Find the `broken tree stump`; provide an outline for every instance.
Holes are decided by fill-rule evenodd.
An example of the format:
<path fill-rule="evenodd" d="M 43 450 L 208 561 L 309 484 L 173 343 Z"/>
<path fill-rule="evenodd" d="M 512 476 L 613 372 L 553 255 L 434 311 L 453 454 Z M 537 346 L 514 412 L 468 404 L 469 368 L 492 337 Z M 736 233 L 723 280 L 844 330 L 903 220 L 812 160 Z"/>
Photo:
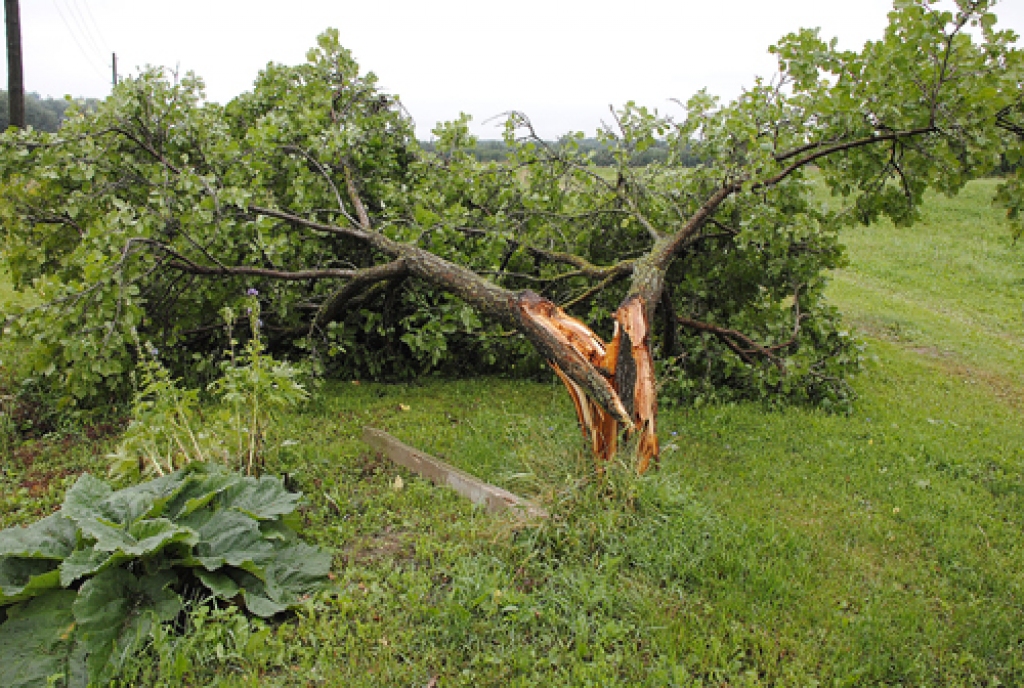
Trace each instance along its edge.
<path fill-rule="evenodd" d="M 406 445 L 386 432 L 370 427 L 364 427 L 362 440 L 395 463 L 406 468 L 437 485 L 448 486 L 474 503 L 480 505 L 489 513 L 513 511 L 522 516 L 548 518 L 547 512 L 532 502 L 501 488 L 485 482 L 430 455 Z"/>

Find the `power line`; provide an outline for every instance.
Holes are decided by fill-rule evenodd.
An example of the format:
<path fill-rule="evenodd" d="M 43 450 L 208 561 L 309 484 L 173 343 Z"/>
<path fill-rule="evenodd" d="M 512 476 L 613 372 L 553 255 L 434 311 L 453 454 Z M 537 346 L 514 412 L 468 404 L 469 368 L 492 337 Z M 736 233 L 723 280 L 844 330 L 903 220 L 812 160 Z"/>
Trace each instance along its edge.
<path fill-rule="evenodd" d="M 84 45 L 92 51 L 94 57 L 102 56 L 102 52 L 89 33 L 72 5 L 66 0 L 63 4 L 64 8 L 74 25 L 79 36 L 83 39 Z"/>
<path fill-rule="evenodd" d="M 64 1 L 83 34 L 96 52 L 97 55 L 104 55 L 107 51 L 102 48 L 96 39 L 91 29 L 86 22 L 84 15 L 79 6 L 77 0 Z"/>
<path fill-rule="evenodd" d="M 92 13 L 87 0 L 83 0 L 83 4 L 86 10 L 86 14 L 92 26 L 95 30 L 100 39 L 101 42 L 108 52 L 110 51 L 110 45 L 106 40 L 101 30 Z"/>
<path fill-rule="evenodd" d="M 57 0 L 53 0 L 54 7 L 57 9 L 58 14 L 80 51 L 95 73 L 101 78 L 105 80 L 106 78 L 96 66 L 88 52 L 84 48 L 68 22 L 56 1 Z"/>

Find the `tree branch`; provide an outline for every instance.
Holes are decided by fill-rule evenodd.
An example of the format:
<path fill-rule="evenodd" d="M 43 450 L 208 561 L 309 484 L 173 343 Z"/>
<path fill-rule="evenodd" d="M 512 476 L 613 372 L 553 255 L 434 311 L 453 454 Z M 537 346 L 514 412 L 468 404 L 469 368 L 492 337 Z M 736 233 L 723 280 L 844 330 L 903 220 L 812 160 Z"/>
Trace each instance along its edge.
<path fill-rule="evenodd" d="M 777 174 L 765 180 L 755 183 L 752 188 L 757 189 L 765 188 L 775 185 L 797 170 L 823 157 L 839 152 L 886 141 L 895 141 L 905 138 L 910 138 L 927 134 L 936 133 L 940 130 L 933 124 L 929 126 L 900 131 L 863 138 L 838 144 L 829 145 L 792 163 Z"/>
<path fill-rule="evenodd" d="M 349 166 L 344 164 L 342 166 L 345 178 L 347 191 L 350 198 L 357 212 L 361 228 L 367 232 L 372 231 L 372 226 L 369 217 L 356 188 Z"/>
<path fill-rule="evenodd" d="M 406 276 L 408 272 L 407 266 L 404 260 L 399 259 L 392 262 L 357 271 L 351 280 L 329 297 L 319 309 L 310 326 L 310 330 L 321 327 L 330 322 L 337 320 L 348 304 L 353 298 L 364 291 L 367 287 L 380 282 Z"/>
<path fill-rule="evenodd" d="M 345 227 L 317 222 L 292 213 L 260 206 L 251 205 L 246 209 L 250 212 L 276 218 L 287 222 L 319 231 L 348 236 L 366 241 L 370 239 L 369 235 L 360 229 L 353 227 Z"/>
<path fill-rule="evenodd" d="M 794 329 L 789 340 L 778 344 L 766 346 L 759 343 L 749 336 L 737 330 L 695 320 L 681 316 L 676 316 L 677 321 L 683 326 L 700 331 L 708 332 L 717 336 L 746 363 L 752 363 L 751 355 L 757 354 L 763 356 L 778 368 L 783 373 L 787 372 L 784 360 L 776 353 L 795 344 L 801 328 L 802 321 L 809 316 L 800 312 L 799 293 L 803 285 L 798 285 L 794 291 Z M 747 348 L 741 347 L 738 342 L 742 342 Z"/>

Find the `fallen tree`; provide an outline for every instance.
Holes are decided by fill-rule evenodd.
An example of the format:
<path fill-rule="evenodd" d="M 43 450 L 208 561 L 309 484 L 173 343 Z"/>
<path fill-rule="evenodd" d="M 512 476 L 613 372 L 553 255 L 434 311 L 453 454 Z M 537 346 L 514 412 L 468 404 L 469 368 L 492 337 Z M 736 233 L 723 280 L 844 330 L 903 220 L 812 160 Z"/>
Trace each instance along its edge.
<path fill-rule="evenodd" d="M 396 97 L 381 92 L 329 30 L 300 67 L 269 65 L 250 92 L 223 106 L 203 101 L 201 80 L 149 71 L 119 86 L 93 115 L 70 115 L 58 135 L 11 131 L 3 135 L 6 250 L 17 285 L 35 287 L 45 303 L 9 316 L 4 335 L 35 341 L 29 363 L 65 387 L 69 404 L 118 388 L 132 363 L 135 337 L 178 351 L 178 363 L 201 373 L 224 347 L 218 310 L 258 286 L 268 333 L 277 347 L 303 350 L 335 372 L 379 376 L 448 366 L 465 370 L 548 364 L 567 386 L 594 456 L 607 460 L 625 435 L 635 446 L 641 472 L 657 457 L 657 369 L 669 398 L 729 386 L 758 397 L 783 394 L 834 405 L 848 399 L 845 377 L 859 360 L 855 346 L 822 296 L 826 271 L 841 264 L 840 227 L 887 216 L 900 226 L 915 220 L 926 188 L 953 193 L 980 171 L 992 168 L 1007 142 L 1006 116 L 1020 100 L 1021 61 L 1013 33 L 997 31 L 988 0 L 959 0 L 953 13 L 921 0 L 897 3 L 884 36 L 858 52 L 842 51 L 810 29 L 786 36 L 774 48 L 780 71 L 725 105 L 702 91 L 683 104 L 676 118 L 627 103 L 598 135 L 616 161 L 611 171 L 596 167 L 573 135 L 553 144 L 540 140 L 523 114 L 510 112 L 505 131 L 509 159 L 488 164 L 474 160 L 466 118 L 438 126 L 433 153 L 417 146 L 411 121 Z M 630 162 L 656 144 L 669 150 L 664 162 L 637 168 Z M 840 203 L 825 207 L 807 173 L 811 168 Z"/>

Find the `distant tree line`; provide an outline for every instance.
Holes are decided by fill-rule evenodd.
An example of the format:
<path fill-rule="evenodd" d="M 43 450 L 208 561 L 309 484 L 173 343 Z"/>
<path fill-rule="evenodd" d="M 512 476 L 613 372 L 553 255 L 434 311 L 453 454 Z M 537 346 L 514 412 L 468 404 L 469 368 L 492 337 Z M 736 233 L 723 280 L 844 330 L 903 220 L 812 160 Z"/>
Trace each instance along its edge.
<path fill-rule="evenodd" d="M 27 93 L 25 98 L 26 124 L 39 131 L 56 132 L 63 121 L 64 113 L 72 102 L 65 98 L 44 98 L 36 93 Z M 503 140 L 478 140 L 470 152 L 478 161 L 485 162 L 505 160 L 509 151 L 508 145 Z M 581 153 L 592 155 L 595 163 L 600 166 L 614 166 L 615 162 L 610 147 L 596 138 L 585 138 L 576 141 Z M 630 166 L 645 166 L 652 163 L 665 161 L 669 152 L 667 142 L 657 141 L 653 147 L 633 156 Z M 8 92 L 0 89 L 0 133 L 10 126 Z M 687 167 L 695 167 L 699 162 L 696 156 L 684 154 L 682 164 Z M 88 109 L 94 109 L 99 102 L 96 98 L 77 101 Z M 427 151 L 434 152 L 435 146 L 433 142 L 421 142 L 421 146 Z M 564 141 L 559 139 L 553 146 L 563 145 Z"/>
<path fill-rule="evenodd" d="M 478 140 L 469 152 L 478 160 L 484 162 L 505 160 L 509 151 L 507 144 L 501 140 Z M 594 163 L 600 166 L 614 166 L 615 162 L 610 148 L 603 142 L 595 138 L 586 138 L 575 141 L 580 151 L 593 156 Z M 653 163 L 666 161 L 669 151 L 668 144 L 663 141 L 657 141 L 654 146 L 638 154 L 634 155 L 630 162 L 630 166 L 643 166 Z M 684 154 L 682 164 L 687 167 L 696 167 L 699 163 L 698 157 L 691 154 Z M 420 144 L 425 150 L 433 152 L 435 147 L 433 142 L 421 142 Z M 550 144 L 556 147 L 562 144 L 561 140 Z"/>
<path fill-rule="evenodd" d="M 49 132 L 56 132 L 63 121 L 64 113 L 72 102 L 64 98 L 55 99 L 50 97 L 42 98 L 38 93 L 27 93 L 25 97 L 26 124 L 37 130 Z M 0 133 L 10 127 L 10 117 L 8 92 L 0 89 Z M 99 101 L 95 99 L 85 99 L 77 101 L 88 109 L 94 109 Z"/>

